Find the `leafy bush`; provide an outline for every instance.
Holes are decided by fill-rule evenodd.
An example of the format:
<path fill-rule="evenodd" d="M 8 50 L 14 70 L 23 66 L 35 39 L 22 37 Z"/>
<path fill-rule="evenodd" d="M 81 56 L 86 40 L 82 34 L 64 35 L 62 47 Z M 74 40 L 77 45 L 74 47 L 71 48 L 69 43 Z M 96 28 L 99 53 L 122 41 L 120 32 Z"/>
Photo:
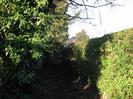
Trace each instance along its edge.
<path fill-rule="evenodd" d="M 75 43 L 73 47 L 73 49 L 74 55 L 72 55 L 71 60 L 75 61 L 76 65 L 75 63 L 75 69 L 77 69 L 79 73 L 79 74 L 81 77 L 85 76 L 83 77 L 87 76 L 88 70 L 88 66 L 89 68 L 88 63 L 88 59 L 86 50 L 89 42 L 89 37 L 87 36 L 85 31 L 83 29 L 81 32 L 77 33 L 75 39 Z"/>
<path fill-rule="evenodd" d="M 35 65 L 30 63 L 37 63 L 37 62 L 44 53 L 45 56 L 45 52 L 52 53 L 59 52 L 62 48 L 64 43 L 67 38 L 67 17 L 65 16 L 59 17 L 56 15 L 54 15 L 54 12 L 62 13 L 63 10 L 64 15 L 66 12 L 67 6 L 64 1 L 60 1 L 54 2 L 58 6 L 55 8 L 48 8 L 53 5 L 53 2 L 48 0 L 38 0 L 40 1 L 34 0 L 12 0 L 14 1 L 6 0 L 2 0 L 0 3 L 0 50 L 0 54 L 2 53 L 4 55 L 0 55 L 0 58 L 2 56 L 6 57 L 5 62 L 2 66 L 1 64 L 0 66 L 4 71 L 4 66 L 6 62 L 10 66 L 7 68 L 13 68 L 11 69 L 18 67 L 18 65 L 22 65 L 19 67 L 23 67 L 28 65 L 28 64 L 32 65 L 30 66 L 31 68 Z M 63 7 L 60 7 L 60 2 Z M 63 9 L 57 9 L 59 8 L 57 7 L 61 8 Z M 10 63 L 7 62 L 9 62 L 10 59 Z M 6 71 L 9 72 L 11 71 Z"/>
<path fill-rule="evenodd" d="M 74 59 L 78 62 L 80 62 L 82 60 L 86 60 L 87 57 L 86 56 L 87 52 L 86 54 L 86 48 L 89 41 L 89 37 L 87 36 L 85 31 L 83 29 L 82 31 L 76 34 L 75 43 L 75 58 L 77 59 Z"/>
<path fill-rule="evenodd" d="M 104 43 L 102 45 L 100 49 L 101 53 L 102 53 L 100 57 L 101 61 L 100 70 L 101 68 L 100 75 L 100 76 L 98 80 L 98 86 L 102 95 L 103 95 L 103 98 L 110 99 L 132 99 L 133 97 L 133 78 L 132 80 L 133 74 L 133 37 L 133 29 L 129 29 L 127 30 L 121 31 L 112 35 L 112 39 L 108 40 Z"/>
<path fill-rule="evenodd" d="M 2 81 L 2 84 L 0 84 L 0 87 L 4 85 L 5 83 L 9 83 L 9 84 L 6 85 L 10 85 L 9 81 L 9 79 L 12 83 L 15 78 L 19 84 L 26 83 L 30 83 L 33 79 L 35 74 L 36 68 L 38 64 L 40 59 L 43 55 L 47 56 L 46 53 L 55 53 L 59 52 L 62 48 L 64 43 L 67 38 L 67 24 L 68 26 L 66 14 L 63 16 L 55 15 L 55 12 L 61 13 L 65 14 L 66 12 L 67 6 L 64 0 L 62 1 L 56 1 L 56 2 L 49 0 L 1 0 L 0 3 L 0 81 Z M 55 8 L 51 8 L 51 6 L 55 4 L 52 3 L 56 4 Z M 60 2 L 62 6 L 63 7 L 60 7 Z"/>

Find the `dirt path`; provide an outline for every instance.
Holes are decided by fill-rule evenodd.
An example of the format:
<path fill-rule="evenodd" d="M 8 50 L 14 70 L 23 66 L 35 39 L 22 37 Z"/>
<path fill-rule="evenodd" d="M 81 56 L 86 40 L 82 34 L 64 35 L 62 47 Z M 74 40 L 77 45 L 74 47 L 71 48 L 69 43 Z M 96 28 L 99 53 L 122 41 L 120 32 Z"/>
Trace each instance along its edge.
<path fill-rule="evenodd" d="M 43 71 L 38 75 L 39 77 L 39 79 L 34 82 L 35 84 L 34 83 L 33 98 L 31 99 L 99 99 L 97 94 L 98 92 L 95 86 L 96 85 L 83 84 L 82 82 L 74 83 L 75 78 L 67 74 L 63 71 L 62 72 L 58 70 L 54 69 L 53 70 L 49 69 L 45 70 L 47 71 Z"/>

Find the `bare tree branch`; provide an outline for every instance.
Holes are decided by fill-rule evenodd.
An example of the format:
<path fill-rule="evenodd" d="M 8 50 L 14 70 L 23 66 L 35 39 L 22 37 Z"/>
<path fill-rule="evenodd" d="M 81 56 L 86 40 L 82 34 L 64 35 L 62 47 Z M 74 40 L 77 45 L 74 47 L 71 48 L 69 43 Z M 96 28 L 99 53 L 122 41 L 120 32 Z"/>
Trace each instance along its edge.
<path fill-rule="evenodd" d="M 110 2 L 103 4 L 95 6 L 97 5 L 88 5 L 84 3 L 82 4 L 83 3 L 79 3 L 73 0 L 72 1 L 70 0 L 71 1 L 66 3 L 73 5 L 74 6 L 85 6 L 91 8 L 97 8 L 110 5 L 113 6 L 115 4 L 112 2 Z M 82 0 L 83 2 L 85 1 L 83 0 Z"/>
<path fill-rule="evenodd" d="M 77 19 L 81 20 L 85 20 L 86 21 L 94 19 L 95 18 L 89 18 L 88 11 L 90 8 L 94 9 L 106 6 L 112 6 L 110 7 L 119 6 L 118 4 L 115 4 L 115 0 L 94 0 L 94 3 L 90 4 L 89 1 L 90 0 L 85 0 L 87 1 L 83 0 L 80 2 L 79 2 L 75 0 L 67 0 L 66 2 L 68 5 L 69 6 L 78 8 L 71 11 L 75 11 L 76 9 L 77 13 L 79 9 L 80 11 L 81 12 L 82 12 L 81 10 L 82 7 L 83 11 L 86 11 L 84 12 L 86 13 L 83 12 L 84 13 L 82 14 L 86 14 L 86 17 L 84 17 L 80 16 L 81 13 L 79 13 L 80 14 L 75 13 L 75 16 L 73 12 L 71 14 L 67 14 L 67 15 L 69 18 L 69 20 Z M 92 24 L 91 22 L 89 23 L 95 26 L 95 24 Z"/>
<path fill-rule="evenodd" d="M 90 20 L 95 19 L 93 18 L 85 17 L 75 16 L 67 14 L 67 15 L 69 18 L 69 20 L 76 19 L 77 17 L 77 19 Z"/>
<path fill-rule="evenodd" d="M 85 4 L 84 0 L 82 0 L 83 4 L 84 5 L 87 17 L 88 19 L 88 13 L 87 8 Z"/>

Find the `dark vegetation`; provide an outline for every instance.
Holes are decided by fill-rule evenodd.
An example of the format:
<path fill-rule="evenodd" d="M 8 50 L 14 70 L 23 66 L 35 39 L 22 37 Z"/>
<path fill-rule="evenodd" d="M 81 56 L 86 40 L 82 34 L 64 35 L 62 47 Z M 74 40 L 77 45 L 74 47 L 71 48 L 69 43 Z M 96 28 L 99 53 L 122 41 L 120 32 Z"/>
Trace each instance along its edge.
<path fill-rule="evenodd" d="M 89 71 L 88 71 L 91 82 L 96 84 L 100 75 L 100 71 L 101 59 L 100 59 L 102 54 L 103 54 L 101 51 L 101 46 L 107 41 L 113 38 L 112 37 L 111 35 L 113 34 L 108 34 L 110 35 L 107 35 L 103 37 L 98 38 L 90 39 L 88 44 L 87 47 L 87 56 L 89 60 Z"/>
<path fill-rule="evenodd" d="M 0 3 L 0 99 L 101 99 L 133 99 L 133 88 L 132 84 L 133 80 L 132 74 L 133 66 L 133 45 L 132 47 L 133 39 L 133 29 L 124 30 L 117 33 L 106 35 L 100 38 L 91 39 L 86 35 L 84 30 L 80 32 L 73 38 L 69 40 L 67 32 L 70 19 L 75 19 L 76 16 L 73 17 L 66 14 L 69 4 L 80 6 L 84 5 L 78 4 L 73 0 L 68 3 L 64 0 L 2 0 Z"/>

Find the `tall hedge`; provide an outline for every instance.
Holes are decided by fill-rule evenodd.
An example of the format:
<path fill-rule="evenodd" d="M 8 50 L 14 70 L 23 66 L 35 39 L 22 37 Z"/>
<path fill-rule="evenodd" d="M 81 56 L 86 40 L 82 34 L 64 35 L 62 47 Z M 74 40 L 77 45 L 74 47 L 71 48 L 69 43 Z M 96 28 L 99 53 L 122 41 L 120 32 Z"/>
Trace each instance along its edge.
<path fill-rule="evenodd" d="M 112 34 L 112 35 L 111 39 L 108 39 L 105 43 L 104 42 L 100 48 L 101 54 L 100 58 L 101 62 L 100 67 L 100 75 L 98 81 L 98 86 L 102 95 L 103 98 L 106 99 L 132 99 L 133 97 L 133 29 L 128 29 Z"/>

